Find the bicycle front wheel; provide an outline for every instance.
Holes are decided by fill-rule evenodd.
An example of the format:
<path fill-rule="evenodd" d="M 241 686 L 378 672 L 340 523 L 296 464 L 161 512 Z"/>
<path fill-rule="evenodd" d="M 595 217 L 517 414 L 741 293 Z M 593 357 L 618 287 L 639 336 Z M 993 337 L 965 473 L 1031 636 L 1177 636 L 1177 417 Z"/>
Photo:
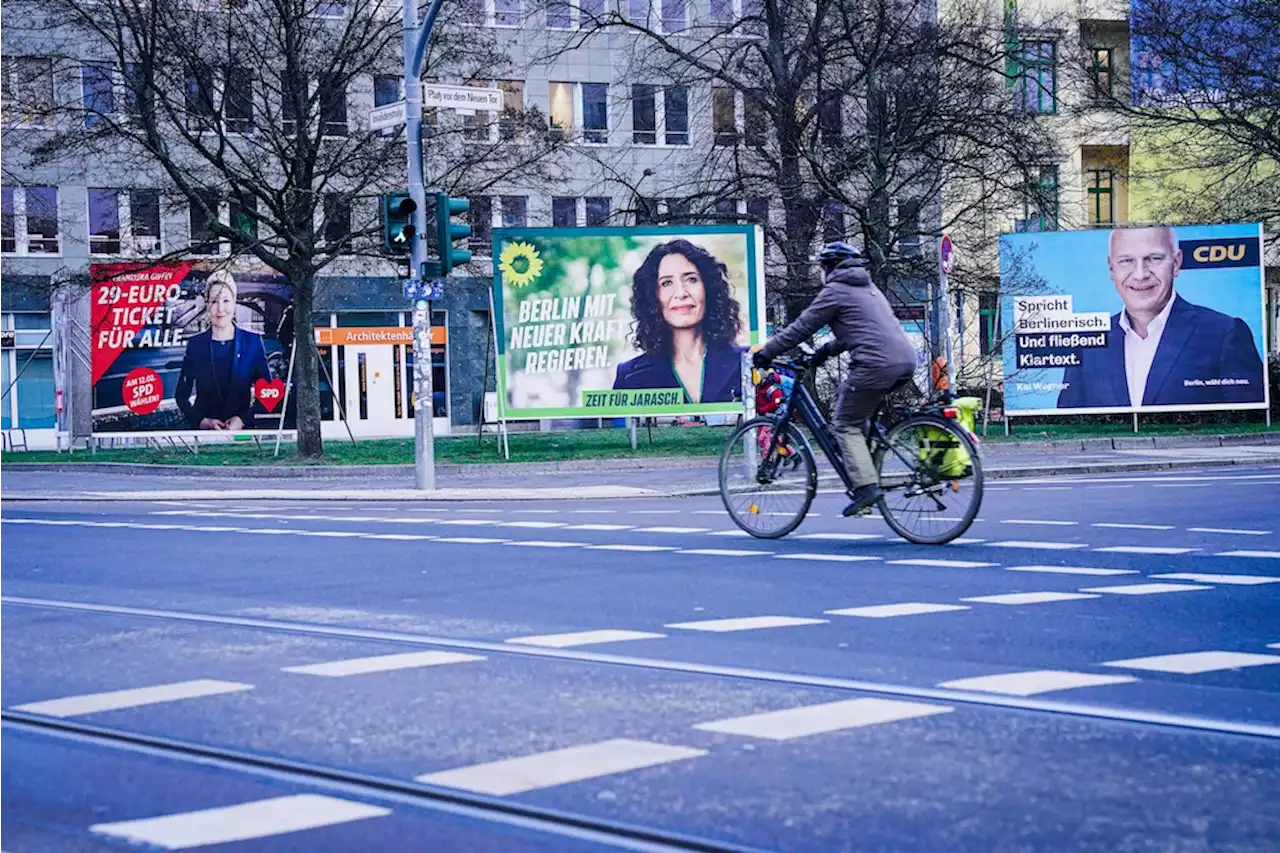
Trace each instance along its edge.
<path fill-rule="evenodd" d="M 885 494 L 878 506 L 886 522 L 898 535 L 916 544 L 944 544 L 960 536 L 970 527 L 980 508 L 983 491 L 983 471 L 977 448 L 963 429 L 944 418 L 924 415 L 909 418 L 889 430 L 882 445 L 876 450 L 875 461 Z"/>
<path fill-rule="evenodd" d="M 818 480 L 813 454 L 802 434 L 789 423 L 778 435 L 776 420 L 762 417 L 747 421 L 734 432 L 722 451 L 719 468 L 719 481 L 722 500 L 731 517 L 741 529 L 758 538 L 779 538 L 794 530 L 803 520 L 816 493 Z"/>

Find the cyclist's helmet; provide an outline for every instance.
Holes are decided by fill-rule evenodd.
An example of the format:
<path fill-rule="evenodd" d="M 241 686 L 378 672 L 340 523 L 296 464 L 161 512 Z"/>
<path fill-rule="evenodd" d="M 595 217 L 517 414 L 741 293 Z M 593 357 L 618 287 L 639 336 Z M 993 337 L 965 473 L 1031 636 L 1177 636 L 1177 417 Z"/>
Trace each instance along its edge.
<path fill-rule="evenodd" d="M 825 268 L 832 268 L 849 259 L 861 259 L 864 255 L 858 248 L 845 241 L 836 241 L 824 245 L 813 258 Z"/>

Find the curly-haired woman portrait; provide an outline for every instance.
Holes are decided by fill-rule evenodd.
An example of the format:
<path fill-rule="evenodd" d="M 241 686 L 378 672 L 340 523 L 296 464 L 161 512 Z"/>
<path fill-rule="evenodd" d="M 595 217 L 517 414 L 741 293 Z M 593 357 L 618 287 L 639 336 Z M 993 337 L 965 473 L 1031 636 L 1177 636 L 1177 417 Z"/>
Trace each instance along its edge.
<path fill-rule="evenodd" d="M 676 239 L 654 247 L 634 275 L 632 298 L 634 341 L 644 354 L 618 365 L 613 389 L 682 389 L 687 403 L 730 402 L 741 393 L 740 360 L 744 348 L 736 344 L 741 325 L 740 310 L 730 291 L 726 266 L 705 249 L 684 239 Z"/>

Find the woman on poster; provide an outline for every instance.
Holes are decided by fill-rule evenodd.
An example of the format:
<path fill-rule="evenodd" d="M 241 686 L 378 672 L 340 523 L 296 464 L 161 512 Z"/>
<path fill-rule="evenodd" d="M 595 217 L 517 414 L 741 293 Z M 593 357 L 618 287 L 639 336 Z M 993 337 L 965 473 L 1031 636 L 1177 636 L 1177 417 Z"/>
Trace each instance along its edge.
<path fill-rule="evenodd" d="M 741 326 L 740 307 L 730 291 L 726 266 L 702 247 L 681 238 L 654 247 L 635 273 L 632 295 L 634 342 L 644 353 L 618 366 L 613 389 L 682 389 L 687 404 L 731 402 L 741 394 L 740 368 L 742 348 L 736 342 Z"/>
<path fill-rule="evenodd" d="M 253 385 L 259 379 L 271 379 L 262 337 L 236 326 L 234 322 L 238 296 L 236 282 L 229 272 L 219 270 L 211 274 L 206 281 L 205 298 L 210 327 L 188 340 L 175 395 L 176 402 L 192 429 L 234 431 L 254 428 Z"/>

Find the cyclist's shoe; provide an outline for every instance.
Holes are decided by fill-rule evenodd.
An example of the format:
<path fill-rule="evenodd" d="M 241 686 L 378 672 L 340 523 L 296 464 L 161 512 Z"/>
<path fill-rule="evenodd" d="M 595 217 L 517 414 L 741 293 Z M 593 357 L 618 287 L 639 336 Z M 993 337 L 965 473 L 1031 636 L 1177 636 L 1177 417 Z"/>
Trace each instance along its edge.
<path fill-rule="evenodd" d="M 851 493 L 852 501 L 842 512 L 844 517 L 851 517 L 867 511 L 883 497 L 883 492 L 877 484 L 872 484 L 859 487 Z"/>

